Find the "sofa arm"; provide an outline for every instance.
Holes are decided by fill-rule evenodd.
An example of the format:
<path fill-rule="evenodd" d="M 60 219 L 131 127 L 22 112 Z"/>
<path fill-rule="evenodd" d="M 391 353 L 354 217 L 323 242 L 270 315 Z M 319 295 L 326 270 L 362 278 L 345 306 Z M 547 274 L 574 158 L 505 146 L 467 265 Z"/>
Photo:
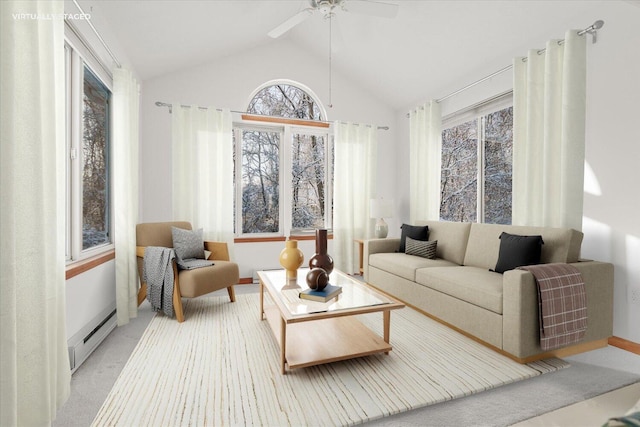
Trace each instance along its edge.
<path fill-rule="evenodd" d="M 539 314 L 537 288 L 533 275 L 529 272 L 515 269 L 505 272 L 503 276 L 503 350 L 519 358 L 525 358 L 542 352 L 539 341 Z M 587 295 L 587 311 L 588 321 L 585 341 L 592 341 L 606 338 L 612 335 L 613 329 L 613 264 L 595 261 L 571 263 L 582 273 Z"/>
<path fill-rule="evenodd" d="M 519 358 L 523 358 L 540 352 L 539 345 L 539 330 L 537 288 L 534 277 L 529 271 L 515 269 L 507 271 L 503 274 L 503 335 L 502 346 L 503 350 Z"/>
<path fill-rule="evenodd" d="M 613 335 L 613 311 L 614 289 L 614 267 L 611 263 L 595 261 L 583 261 L 569 264 L 579 269 L 584 281 L 587 294 L 587 312 L 588 320 L 587 329 L 585 341 L 608 338 Z"/>
<path fill-rule="evenodd" d="M 374 239 L 364 240 L 363 245 L 363 276 L 366 282 L 368 280 L 369 260 L 369 255 L 376 253 L 390 253 L 398 251 L 400 243 L 400 238 L 386 238 L 382 239 Z"/>

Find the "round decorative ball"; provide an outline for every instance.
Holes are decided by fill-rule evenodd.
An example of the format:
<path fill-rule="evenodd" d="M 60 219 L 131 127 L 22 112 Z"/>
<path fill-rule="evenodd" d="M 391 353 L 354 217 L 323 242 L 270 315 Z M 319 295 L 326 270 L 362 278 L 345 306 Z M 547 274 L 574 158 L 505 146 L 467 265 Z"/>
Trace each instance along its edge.
<path fill-rule="evenodd" d="M 329 276 L 325 270 L 321 268 L 312 268 L 307 274 L 306 278 L 307 284 L 311 290 L 322 291 L 327 285 L 329 281 Z"/>

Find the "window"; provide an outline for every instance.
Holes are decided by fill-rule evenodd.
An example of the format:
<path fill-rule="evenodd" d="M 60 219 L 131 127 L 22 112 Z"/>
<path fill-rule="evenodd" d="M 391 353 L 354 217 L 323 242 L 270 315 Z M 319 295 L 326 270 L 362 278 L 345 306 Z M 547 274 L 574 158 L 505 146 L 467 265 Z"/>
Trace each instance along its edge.
<path fill-rule="evenodd" d="M 291 84 L 275 84 L 264 87 L 255 94 L 249 103 L 247 112 L 260 115 L 311 120 L 323 120 L 323 116 L 320 108 L 320 104 L 306 91 L 295 85 Z"/>
<path fill-rule="evenodd" d="M 85 65 L 84 69 L 83 102 L 83 130 L 82 153 L 82 215 L 83 251 L 109 242 L 110 219 L 109 208 L 109 107 L 111 93 L 106 87 Z"/>
<path fill-rule="evenodd" d="M 451 221 L 480 222 L 503 224 L 511 224 L 513 107 L 504 105 L 512 100 L 510 93 L 508 97 L 500 97 L 498 101 L 483 105 L 465 113 L 459 113 L 445 119 L 445 124 L 442 136 L 442 160 L 440 219 Z"/>
<path fill-rule="evenodd" d="M 327 162 L 326 143 L 327 139 L 326 135 L 318 135 L 306 133 L 300 131 L 292 134 L 292 184 L 291 188 L 292 194 L 291 210 L 292 214 L 292 229 L 324 228 L 325 224 L 325 189 Z"/>
<path fill-rule="evenodd" d="M 244 233 L 276 233 L 280 231 L 280 173 L 279 169 L 280 161 L 280 149 L 281 131 L 268 131 L 256 129 L 241 129 L 241 139 L 242 161 L 241 165 L 242 177 L 241 181 L 242 189 L 242 229 Z"/>
<path fill-rule="evenodd" d="M 110 180 L 110 116 L 111 92 L 103 80 L 91 65 L 91 60 L 86 58 L 82 53 L 67 42 L 65 46 L 66 81 L 67 159 L 67 208 L 67 237 L 66 252 L 67 261 L 76 261 L 94 255 L 102 250 L 112 248 L 112 234 Z"/>
<path fill-rule="evenodd" d="M 236 235 L 266 234 L 283 235 L 294 234 L 317 228 L 331 228 L 331 209 L 333 149 L 328 125 L 322 121 L 323 113 L 320 104 L 305 90 L 294 84 L 271 84 L 259 90 L 249 103 L 248 113 L 270 117 L 270 123 L 257 125 L 246 121 L 234 124 L 236 201 L 235 214 Z M 311 121 L 318 121 L 321 127 Z"/>

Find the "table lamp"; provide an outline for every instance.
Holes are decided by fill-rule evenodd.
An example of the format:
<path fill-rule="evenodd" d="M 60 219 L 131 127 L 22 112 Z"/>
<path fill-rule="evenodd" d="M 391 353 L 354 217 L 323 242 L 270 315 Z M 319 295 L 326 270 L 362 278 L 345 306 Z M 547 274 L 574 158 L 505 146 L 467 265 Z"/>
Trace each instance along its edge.
<path fill-rule="evenodd" d="M 392 217 L 392 210 L 393 204 L 392 200 L 382 199 L 370 199 L 370 217 L 376 219 L 375 230 L 375 238 L 386 238 L 388 234 L 388 226 L 384 219 Z"/>

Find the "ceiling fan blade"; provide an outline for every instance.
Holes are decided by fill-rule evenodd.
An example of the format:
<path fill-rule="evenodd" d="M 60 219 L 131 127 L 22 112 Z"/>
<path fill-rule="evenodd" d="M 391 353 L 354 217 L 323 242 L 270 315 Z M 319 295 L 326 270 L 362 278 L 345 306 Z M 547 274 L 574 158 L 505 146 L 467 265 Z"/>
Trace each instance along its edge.
<path fill-rule="evenodd" d="M 297 13 L 269 32 L 268 36 L 273 38 L 277 38 L 305 20 L 312 15 L 314 9 L 308 8 Z"/>
<path fill-rule="evenodd" d="M 370 0 L 347 0 L 345 3 L 345 9 L 350 12 L 358 13 L 373 16 L 387 18 L 395 18 L 398 12 L 399 6 L 396 4 L 382 2 Z"/>

